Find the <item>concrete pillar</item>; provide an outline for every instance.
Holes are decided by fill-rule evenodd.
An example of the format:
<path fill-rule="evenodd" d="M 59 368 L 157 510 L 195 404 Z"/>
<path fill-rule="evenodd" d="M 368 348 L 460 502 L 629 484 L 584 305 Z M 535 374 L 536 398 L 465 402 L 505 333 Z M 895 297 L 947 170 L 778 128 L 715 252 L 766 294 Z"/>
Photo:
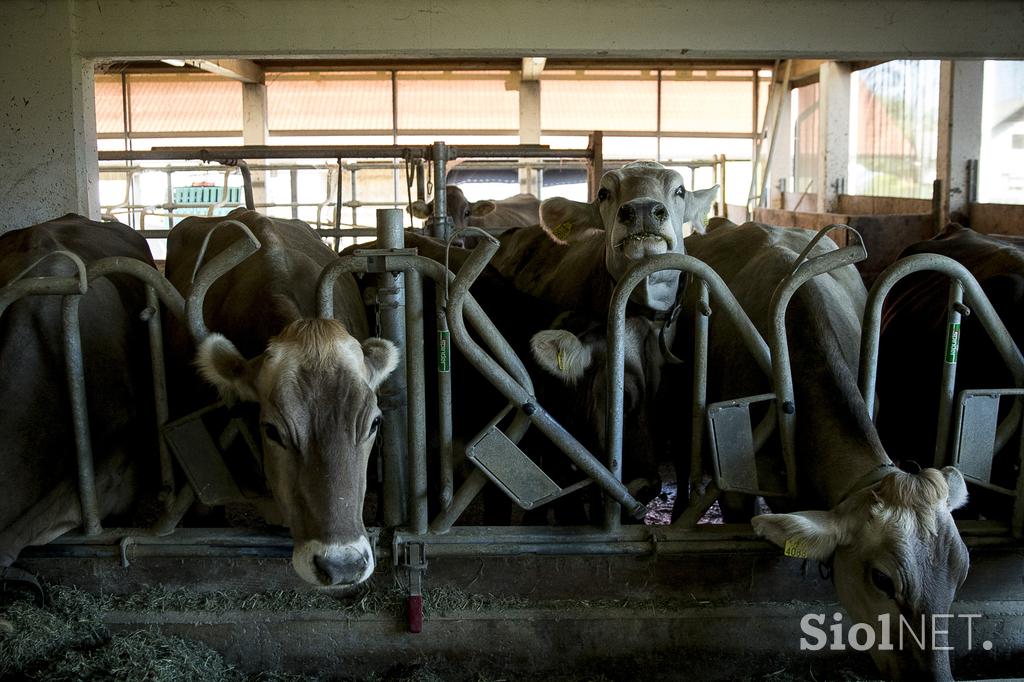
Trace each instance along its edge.
<path fill-rule="evenodd" d="M 12 0 L 0 3 L 0 26 L 4 27 L 3 50 L 0 59 L 0 156 L 0 232 L 27 226 L 73 212 L 99 219 L 98 172 L 96 157 L 96 132 L 93 63 L 78 56 L 76 19 L 71 3 Z"/>
<path fill-rule="evenodd" d="M 780 188 L 780 182 L 784 181 L 788 184 L 792 175 L 793 163 L 792 157 L 791 90 L 787 90 L 783 95 L 778 124 L 775 128 L 776 133 L 772 157 L 768 172 L 771 184 L 768 188 L 769 206 L 773 208 L 784 208 L 783 192 Z M 782 74 L 775 74 L 780 84 L 776 87 L 781 87 Z M 792 187 L 784 191 L 795 191 Z"/>
<path fill-rule="evenodd" d="M 942 182 L 943 191 L 940 197 L 940 224 L 936 226 L 939 230 L 950 220 L 963 220 L 969 213 L 969 179 L 967 171 L 968 162 L 979 158 L 982 139 L 982 125 L 984 61 L 942 61 L 940 68 L 940 91 L 936 175 Z"/>
<path fill-rule="evenodd" d="M 248 145 L 267 145 L 268 133 L 267 98 L 265 83 L 242 83 L 243 113 L 243 144 Z M 253 171 L 252 176 L 254 201 L 257 206 L 267 203 L 266 184 L 266 173 L 262 171 Z M 259 163 L 265 163 L 262 159 Z"/>
<path fill-rule="evenodd" d="M 519 86 L 519 132 L 520 144 L 539 144 L 541 133 L 540 80 L 521 80 Z M 538 175 L 529 169 L 521 169 L 519 175 L 520 191 L 526 193 L 533 193 L 539 196 L 540 188 Z"/>
<path fill-rule="evenodd" d="M 849 163 L 850 107 L 850 67 L 847 63 L 829 61 L 822 64 L 819 70 L 819 154 L 816 180 L 818 212 L 837 212 L 839 195 L 844 192 Z"/>

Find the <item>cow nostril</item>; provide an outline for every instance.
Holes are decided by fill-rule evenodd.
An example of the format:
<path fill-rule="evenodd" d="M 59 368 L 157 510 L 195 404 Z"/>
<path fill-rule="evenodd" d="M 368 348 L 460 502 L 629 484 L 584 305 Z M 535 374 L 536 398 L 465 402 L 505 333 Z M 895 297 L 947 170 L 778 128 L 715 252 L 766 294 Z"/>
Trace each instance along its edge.
<path fill-rule="evenodd" d="M 653 207 L 651 212 L 652 216 L 657 222 L 662 223 L 666 221 L 668 217 L 668 213 L 667 209 L 664 205 L 659 203 Z"/>
<path fill-rule="evenodd" d="M 635 220 L 636 213 L 634 207 L 627 204 L 621 206 L 618 212 L 618 220 L 623 223 L 629 223 Z"/>

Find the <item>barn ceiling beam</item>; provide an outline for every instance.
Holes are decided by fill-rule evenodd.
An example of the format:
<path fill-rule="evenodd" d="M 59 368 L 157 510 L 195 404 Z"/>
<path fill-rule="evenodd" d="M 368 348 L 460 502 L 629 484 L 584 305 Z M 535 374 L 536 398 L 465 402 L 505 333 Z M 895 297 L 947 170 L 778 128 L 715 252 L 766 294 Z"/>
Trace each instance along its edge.
<path fill-rule="evenodd" d="M 261 84 L 265 82 L 264 70 L 257 64 L 251 60 L 235 59 L 220 59 L 216 60 L 196 59 L 167 59 L 163 61 L 174 66 L 191 66 L 216 75 L 249 84 Z"/>

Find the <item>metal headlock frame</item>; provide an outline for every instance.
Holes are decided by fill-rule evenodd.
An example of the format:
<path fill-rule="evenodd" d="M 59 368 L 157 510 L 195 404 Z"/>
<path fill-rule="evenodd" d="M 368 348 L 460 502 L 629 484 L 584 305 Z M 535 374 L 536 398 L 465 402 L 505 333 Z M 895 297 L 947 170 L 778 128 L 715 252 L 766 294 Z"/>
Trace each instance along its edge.
<path fill-rule="evenodd" d="M 404 273 L 404 316 L 410 347 L 422 349 L 422 275 L 450 285 L 447 317 L 454 339 L 477 370 L 492 381 L 518 411 L 506 434 L 515 443 L 533 422 L 608 492 L 605 527 L 557 528 L 451 527 L 488 480 L 476 469 L 456 492 L 441 490 L 442 511 L 428 524 L 426 486 L 425 427 L 423 409 L 407 411 L 408 449 L 391 456 L 390 470 L 406 468 L 411 473 L 406 498 L 400 486 L 393 486 L 389 506 L 401 509 L 401 498 L 407 499 L 408 523 L 395 531 L 390 556 L 418 579 L 425 565 L 426 546 L 432 556 L 468 556 L 525 554 L 670 554 L 707 551 L 750 551 L 765 547 L 746 526 L 696 530 L 676 524 L 670 527 L 624 527 L 606 521 L 623 504 L 638 514 L 643 509 L 622 486 L 619 466 L 605 467 L 537 405 L 526 369 L 469 292 L 469 287 L 498 248 L 496 240 L 482 240 L 456 276 L 439 263 L 401 248 L 401 212 L 390 209 L 391 217 L 380 216 L 382 241 L 398 236 L 395 248 L 368 251 L 342 258 L 323 271 L 318 287 L 319 315 L 333 317 L 333 283 L 345 272 Z M 96 508 L 86 509 L 90 489 L 95 490 L 88 450 L 78 449 L 85 535 L 69 534 L 52 543 L 54 553 L 69 556 L 120 556 L 126 564 L 129 544 L 135 556 L 284 556 L 291 541 L 284 535 L 249 537 L 246 530 L 185 529 L 167 537 L 194 498 L 189 484 L 167 503 L 168 511 L 152 529 L 101 530 Z M 704 263 L 690 256 L 668 254 L 634 265 L 616 287 L 609 323 L 610 411 L 618 405 L 619 420 L 609 419 L 607 462 L 620 461 L 625 306 L 631 291 L 650 273 L 667 268 L 692 274 L 699 284 L 696 351 L 706 347 L 711 297 L 733 321 L 761 369 L 772 377 L 789 371 L 788 353 L 770 350 L 719 276 Z M 78 277 L 21 279 L 0 290 L 0 312 L 19 296 L 37 293 L 80 297 L 93 279 L 116 273 L 130 274 L 147 284 L 147 312 L 157 300 L 187 325 L 198 341 L 208 333 L 202 319 L 202 300 L 212 283 L 259 248 L 259 243 L 242 223 L 224 220 L 242 231 L 244 237 L 214 258 L 200 271 L 186 299 L 152 268 L 131 258 L 107 258 L 79 270 Z M 850 247 L 805 260 L 810 245 L 773 297 L 773 319 L 780 322 L 792 293 L 809 278 L 858 259 Z M 874 336 L 874 355 L 871 351 L 871 334 L 864 335 L 862 358 L 877 358 L 877 335 L 882 298 L 897 278 L 926 267 L 900 262 L 885 272 L 872 291 L 865 326 Z M 951 272 L 967 284 L 968 298 L 1000 338 L 1009 338 L 976 281 L 952 260 Z M 407 353 L 406 377 L 410 404 L 422 406 L 425 398 L 422 351 Z M 791 388 L 776 380 L 781 398 L 755 431 L 754 442 L 764 443 L 782 414 Z M 703 429 L 706 381 L 706 357 L 695 365 L 693 419 Z M 1012 343 L 1000 347 L 1020 384 L 1024 377 L 1024 359 Z M 466 317 L 497 359 L 493 359 L 468 336 Z M 773 330 L 771 348 L 785 349 L 784 323 Z M 451 439 L 450 411 L 441 410 L 441 439 Z M 862 364 L 862 377 L 871 376 L 866 396 L 873 395 L 874 361 Z M 159 336 L 159 314 L 149 314 L 150 334 Z M 442 466 L 442 482 L 452 480 L 450 455 Z M 441 384 L 438 398 L 450 406 L 450 385 Z M 714 485 L 687 510 L 718 495 Z M 71 371 L 68 386 L 84 386 L 84 377 Z M 167 401 L 155 376 L 156 402 Z M 153 360 L 162 367 L 162 349 L 153 348 Z M 395 305 L 381 314 L 403 315 Z M 77 332 L 72 313 L 64 325 Z M 980 526 L 972 531 L 992 535 L 993 530 Z M 1020 494 L 1015 512 L 1015 525 L 1020 517 Z M 445 313 L 439 293 L 437 313 Z M 693 438 L 699 444 L 703 438 L 699 429 Z M 700 462 L 700 448 L 693 455 Z"/>
<path fill-rule="evenodd" d="M 915 254 L 899 260 L 882 272 L 869 293 L 863 327 L 860 358 L 860 389 L 870 414 L 875 414 L 875 396 L 882 310 L 885 299 L 895 284 L 905 277 L 918 272 L 935 271 L 951 279 L 947 308 L 947 348 L 950 342 L 949 334 L 958 333 L 961 316 L 970 312 L 975 314 L 1012 375 L 1016 390 L 1024 387 L 1024 357 L 975 277 L 959 262 L 939 254 Z M 942 370 L 934 462 L 936 468 L 953 463 L 949 450 L 950 423 L 953 412 L 954 388 L 957 367 L 956 354 L 947 357 Z M 1010 412 L 998 425 L 994 439 L 994 454 L 1007 445 L 1021 423 L 1024 406 L 1017 398 Z M 1016 491 L 1005 491 L 1015 495 L 1011 526 L 1012 534 L 1018 538 L 1024 537 L 1024 443 L 1022 441 L 1021 462 Z M 970 311 L 964 305 L 965 298 Z M 1016 391 L 1004 391 L 1012 395 Z"/>
<path fill-rule="evenodd" d="M 127 275 L 142 281 L 146 291 L 146 306 L 140 314 L 148 329 L 155 409 L 158 430 L 166 421 L 169 413 L 167 399 L 162 326 L 159 308 L 161 302 L 182 324 L 188 320 L 190 331 L 198 342 L 209 334 L 202 320 L 202 297 L 215 280 L 257 250 L 261 246 L 245 225 L 231 219 L 218 224 L 230 223 L 242 229 L 244 236 L 215 257 L 195 276 L 195 282 L 187 300 L 153 267 L 134 258 L 118 256 L 102 258 L 86 266 L 77 255 L 66 251 L 53 252 L 72 260 L 77 272 L 75 277 L 26 277 L 31 270 L 51 253 L 33 264 L 0 291 L 0 316 L 19 298 L 29 295 L 62 295 L 62 334 L 78 472 L 78 486 L 84 534 L 88 536 L 98 535 L 103 531 L 96 488 L 81 342 L 79 307 L 92 282 L 113 275 Z M 163 437 L 159 439 L 161 494 L 165 512 L 149 531 L 159 536 L 171 532 L 194 500 L 192 488 L 186 485 L 176 495 L 172 461 Z"/>

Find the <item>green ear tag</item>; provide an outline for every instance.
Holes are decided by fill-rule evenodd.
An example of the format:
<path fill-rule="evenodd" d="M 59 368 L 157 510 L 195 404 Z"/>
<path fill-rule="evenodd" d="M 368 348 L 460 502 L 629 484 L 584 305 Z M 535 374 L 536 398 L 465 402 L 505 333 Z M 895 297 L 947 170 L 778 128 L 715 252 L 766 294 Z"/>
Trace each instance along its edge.
<path fill-rule="evenodd" d="M 565 370 L 564 357 L 564 353 L 560 348 L 556 354 L 557 365 L 559 370 L 564 372 Z"/>
<path fill-rule="evenodd" d="M 559 224 L 552 229 L 551 232 L 554 237 L 562 241 L 567 241 L 572 232 L 573 227 L 573 223 L 569 221 L 566 221 Z"/>
<path fill-rule="evenodd" d="M 784 548 L 784 555 L 788 557 L 805 559 L 810 557 L 803 542 L 795 538 L 790 538 L 786 540 Z"/>
<path fill-rule="evenodd" d="M 447 373 L 451 371 L 451 357 L 450 334 L 449 330 L 438 330 L 438 372 Z"/>

